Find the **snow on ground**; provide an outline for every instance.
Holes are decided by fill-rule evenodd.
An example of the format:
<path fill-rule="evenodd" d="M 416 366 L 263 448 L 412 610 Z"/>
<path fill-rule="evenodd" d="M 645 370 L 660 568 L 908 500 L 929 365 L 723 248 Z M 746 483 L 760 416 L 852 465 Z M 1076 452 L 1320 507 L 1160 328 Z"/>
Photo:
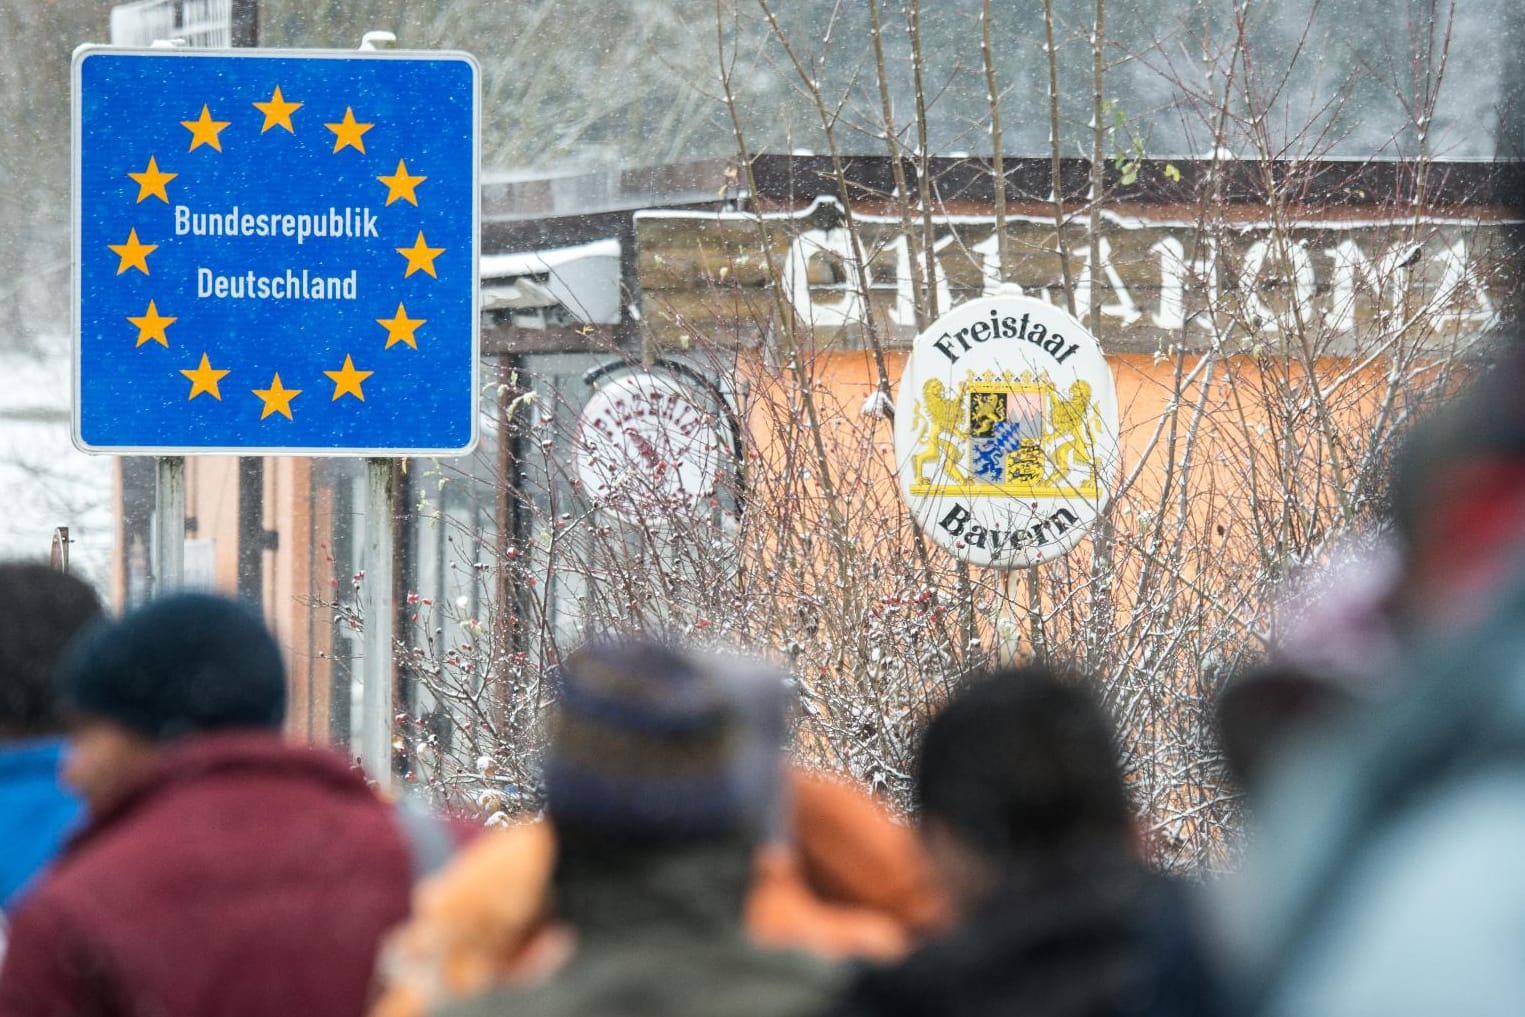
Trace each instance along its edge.
<path fill-rule="evenodd" d="M 47 559 L 55 526 L 67 525 L 74 541 L 71 552 L 71 569 L 107 592 L 114 534 L 114 458 L 88 455 L 75 448 L 70 438 L 71 364 L 67 339 L 46 344 L 54 352 L 42 355 L 0 352 L 0 499 L 0 558 Z"/>

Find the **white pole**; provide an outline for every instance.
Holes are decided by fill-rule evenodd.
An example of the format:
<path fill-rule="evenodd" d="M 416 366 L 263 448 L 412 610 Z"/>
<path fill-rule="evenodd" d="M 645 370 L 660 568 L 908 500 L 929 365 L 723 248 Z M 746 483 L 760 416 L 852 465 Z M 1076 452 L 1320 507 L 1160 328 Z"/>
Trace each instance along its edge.
<path fill-rule="evenodd" d="M 391 787 L 392 778 L 393 650 L 392 611 L 393 556 L 392 529 L 395 512 L 395 492 L 393 486 L 393 461 L 388 459 L 367 459 L 366 464 L 367 476 L 367 495 L 364 528 L 365 607 L 363 684 L 361 728 L 361 760 L 368 774 L 383 788 Z"/>
<path fill-rule="evenodd" d="M 184 586 L 185 494 L 185 462 L 183 457 L 157 457 L 156 462 L 155 501 L 151 595 L 156 597 Z"/>
<path fill-rule="evenodd" d="M 366 563 L 365 667 L 362 700 L 362 762 L 368 774 L 382 789 L 389 789 L 393 781 L 393 633 L 392 624 L 393 546 L 392 537 L 396 495 L 393 485 L 393 461 L 389 459 L 367 459 Z M 371 31 L 364 34 L 359 50 L 366 51 L 390 47 L 396 36 L 389 31 Z"/>

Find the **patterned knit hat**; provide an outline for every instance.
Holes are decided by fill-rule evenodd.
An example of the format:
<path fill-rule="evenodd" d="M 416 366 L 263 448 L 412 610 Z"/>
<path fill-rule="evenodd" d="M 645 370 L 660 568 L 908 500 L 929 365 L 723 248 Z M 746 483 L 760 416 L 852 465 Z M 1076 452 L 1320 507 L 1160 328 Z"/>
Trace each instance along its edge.
<path fill-rule="evenodd" d="M 699 657 L 650 640 L 593 642 L 568 658 L 561 668 L 561 698 L 552 726 L 545 768 L 548 810 L 555 824 L 631 841 L 682 841 L 732 834 L 763 836 L 776 811 L 781 773 L 780 749 L 784 732 L 784 686 L 777 672 L 743 662 Z"/>

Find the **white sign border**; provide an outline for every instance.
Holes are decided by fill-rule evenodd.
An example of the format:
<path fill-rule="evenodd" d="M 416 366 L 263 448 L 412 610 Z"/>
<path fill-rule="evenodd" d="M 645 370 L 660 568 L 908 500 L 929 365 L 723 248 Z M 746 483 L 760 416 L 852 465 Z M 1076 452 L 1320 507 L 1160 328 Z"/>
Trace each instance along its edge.
<path fill-rule="evenodd" d="M 1005 571 L 1036 567 L 1053 562 L 1072 552 L 1105 511 L 1115 491 L 1121 470 L 1121 426 L 1117 407 L 1116 384 L 1100 343 L 1067 311 L 1032 296 L 980 297 L 960 304 L 932 323 L 916 337 L 902 371 L 896 402 L 895 424 L 896 485 L 908 511 L 922 533 L 953 557 L 978 567 Z M 1088 515 L 1065 529 L 1061 540 L 1013 549 L 1008 555 L 991 555 L 979 545 L 969 545 L 939 530 L 952 495 L 910 493 L 915 462 L 915 408 L 918 390 L 925 382 L 942 377 L 945 381 L 953 380 L 926 363 L 936 353 L 938 343 L 961 322 L 982 322 L 994 314 L 1003 319 L 1032 316 L 1063 323 L 1067 343 L 1086 345 L 1075 351 L 1086 358 L 1076 364 L 1077 380 L 1091 377 L 1093 384 L 1092 400 L 1105 433 L 1094 444 L 1102 461 L 1098 464 L 1099 502 L 1086 504 Z M 1043 499 L 1056 509 L 1077 505 L 1081 497 L 1056 497 Z M 979 361 L 989 363 L 991 347 L 984 347 Z M 1094 360 L 1087 371 L 1080 371 L 1078 364 Z"/>
<path fill-rule="evenodd" d="M 381 50 L 153 48 L 84 44 L 74 50 L 71 63 L 71 332 L 71 443 L 84 454 L 103 456 L 278 456 L 328 458 L 451 458 L 471 455 L 481 440 L 481 297 L 480 292 L 481 222 L 481 124 L 482 72 L 475 55 L 461 50 Z M 470 435 L 464 446 L 441 448 L 409 447 L 404 448 L 300 446 L 102 446 L 86 444 L 81 435 L 81 234 L 83 218 L 82 171 L 83 132 L 81 82 L 83 62 L 94 54 L 137 55 L 183 59 L 224 58 L 255 59 L 290 58 L 353 61 L 439 60 L 463 62 L 470 67 L 472 78 L 472 160 L 471 344 Z"/>

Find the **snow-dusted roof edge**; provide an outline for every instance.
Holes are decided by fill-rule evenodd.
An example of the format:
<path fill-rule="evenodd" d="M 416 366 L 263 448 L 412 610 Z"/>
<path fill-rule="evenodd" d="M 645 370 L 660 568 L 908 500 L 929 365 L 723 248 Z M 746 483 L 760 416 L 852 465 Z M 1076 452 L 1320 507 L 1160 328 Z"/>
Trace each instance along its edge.
<path fill-rule="evenodd" d="M 479 261 L 479 277 L 484 280 L 498 280 L 521 276 L 547 273 L 564 264 L 586 258 L 620 258 L 621 246 L 618 238 L 608 238 L 574 246 L 513 253 L 481 254 Z"/>

